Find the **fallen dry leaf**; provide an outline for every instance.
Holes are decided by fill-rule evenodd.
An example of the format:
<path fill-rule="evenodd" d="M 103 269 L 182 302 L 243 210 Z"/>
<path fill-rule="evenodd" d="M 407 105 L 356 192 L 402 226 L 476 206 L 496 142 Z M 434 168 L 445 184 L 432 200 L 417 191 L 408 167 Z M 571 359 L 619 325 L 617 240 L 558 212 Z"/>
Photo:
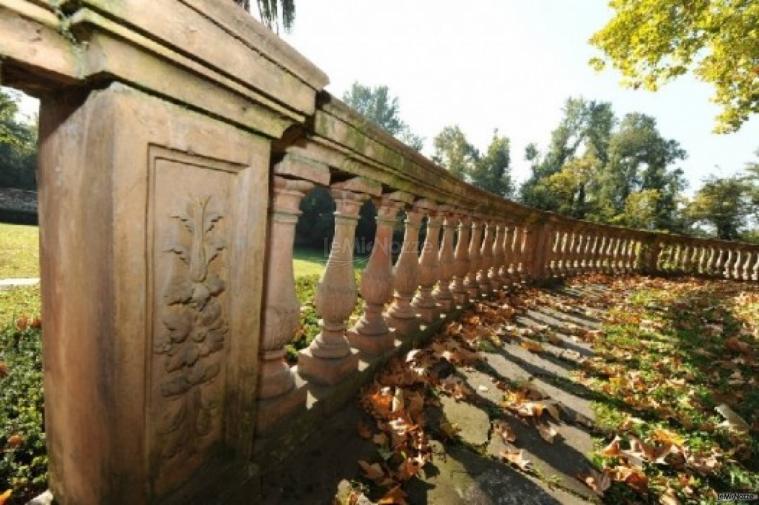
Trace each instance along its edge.
<path fill-rule="evenodd" d="M 537 422 L 536 426 L 541 437 L 546 441 L 550 443 L 553 443 L 558 433 L 554 427 L 548 424 Z"/>
<path fill-rule="evenodd" d="M 523 340 L 520 342 L 520 346 L 531 352 L 536 353 L 542 352 L 544 350 L 541 344 L 532 340 Z"/>
<path fill-rule="evenodd" d="M 577 477 L 583 482 L 595 493 L 599 496 L 603 497 L 605 492 L 611 486 L 612 480 L 608 470 L 605 469 L 603 472 L 599 472 L 591 468 L 589 474 L 584 476 Z"/>
<path fill-rule="evenodd" d="M 1 494 L 0 495 L 0 505 L 5 505 L 8 501 L 10 498 L 12 494 L 12 490 L 11 489 L 7 489 L 6 491 Z"/>
<path fill-rule="evenodd" d="M 532 462 L 524 456 L 524 451 L 520 449 L 520 450 L 511 449 L 508 449 L 501 451 L 500 456 L 508 462 L 513 464 L 519 468 L 524 471 L 529 471 L 531 467 Z"/>
<path fill-rule="evenodd" d="M 516 435 L 510 425 L 504 420 L 499 419 L 493 422 L 493 431 L 497 434 L 502 438 L 504 442 L 516 442 Z"/>

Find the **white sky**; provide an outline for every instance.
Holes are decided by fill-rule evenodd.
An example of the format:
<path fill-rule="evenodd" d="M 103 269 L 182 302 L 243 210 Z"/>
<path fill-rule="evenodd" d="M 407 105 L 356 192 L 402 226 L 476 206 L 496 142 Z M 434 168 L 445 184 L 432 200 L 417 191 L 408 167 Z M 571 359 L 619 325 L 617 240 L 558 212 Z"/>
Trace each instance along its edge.
<path fill-rule="evenodd" d="M 426 137 L 425 153 L 431 153 L 431 139 L 446 125 L 459 124 L 473 143 L 484 150 L 495 128 L 512 139 L 513 173 L 520 182 L 529 174 L 529 167 L 523 156 L 525 145 L 535 141 L 543 150 L 561 116 L 561 107 L 569 95 L 611 102 L 618 117 L 636 110 L 656 117 L 663 136 L 678 140 L 690 155 L 682 164 L 693 191 L 707 174 L 731 174 L 741 170 L 759 146 L 759 117 L 755 117 L 734 135 L 716 135 L 711 133 L 718 107 L 710 102 L 711 87 L 686 75 L 656 93 L 622 89 L 617 72 L 596 73 L 586 63 L 595 53 L 586 40 L 612 16 L 606 0 L 480 0 L 465 2 L 458 0 L 296 0 L 295 27 L 283 37 L 330 76 L 329 91 L 340 97 L 354 80 L 369 85 L 387 84 L 400 99 L 402 117 L 415 132 Z"/>
<path fill-rule="evenodd" d="M 619 76 L 613 70 L 597 74 L 586 63 L 595 53 L 586 41 L 612 15 L 605 0 L 480 0 L 465 2 L 456 0 L 296 0 L 297 15 L 293 32 L 282 36 L 330 76 L 329 91 L 340 97 L 354 80 L 369 85 L 386 84 L 400 99 L 402 117 L 415 132 L 426 137 L 425 153 L 430 154 L 432 138 L 446 125 L 459 124 L 473 143 L 484 150 L 495 128 L 512 139 L 512 173 L 521 182 L 530 172 L 523 155 L 526 144 L 536 141 L 543 150 L 561 116 L 561 107 L 569 95 L 611 102 L 618 117 L 636 110 L 656 117 L 663 136 L 678 140 L 690 155 L 681 165 L 690 183 L 689 193 L 696 189 L 703 178 L 711 174 L 728 175 L 740 171 L 759 146 L 759 117 L 754 116 L 738 133 L 723 136 L 710 133 L 719 109 L 709 101 L 711 87 L 686 75 L 656 93 L 625 89 L 618 85 Z M 37 106 L 35 101 L 25 100 L 21 111 L 28 114 Z"/>

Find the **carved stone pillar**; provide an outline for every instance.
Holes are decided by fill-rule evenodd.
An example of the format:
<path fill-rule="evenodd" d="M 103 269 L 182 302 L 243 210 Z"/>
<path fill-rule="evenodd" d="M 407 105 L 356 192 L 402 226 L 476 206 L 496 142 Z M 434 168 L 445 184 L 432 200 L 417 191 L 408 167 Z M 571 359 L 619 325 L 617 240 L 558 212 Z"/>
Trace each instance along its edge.
<path fill-rule="evenodd" d="M 383 316 L 384 306 L 392 300 L 393 290 L 392 239 L 397 215 L 405 203 L 411 203 L 413 196 L 397 192 L 375 199 L 377 210 L 376 221 L 377 225 L 371 254 L 361 278 L 360 292 L 364 302 L 364 311 L 358 322 L 348 333 L 348 339 L 352 346 L 369 354 L 380 354 L 394 347 L 395 332 L 389 328 Z"/>
<path fill-rule="evenodd" d="M 465 279 L 470 267 L 470 263 L 468 249 L 470 240 L 471 220 L 466 214 L 459 214 L 458 234 L 456 246 L 454 254 L 454 274 L 452 286 L 451 285 L 455 303 L 462 305 L 466 304 L 468 300 L 468 292 L 465 285 Z"/>
<path fill-rule="evenodd" d="M 453 243 L 458 219 L 452 208 L 448 206 L 441 206 L 439 209 L 443 218 L 443 233 L 442 244 L 438 255 L 439 269 L 439 282 L 437 287 L 433 294 L 441 310 L 446 313 L 452 311 L 454 304 L 454 297 L 450 287 L 456 268 Z"/>
<path fill-rule="evenodd" d="M 412 303 L 423 322 L 430 324 L 436 321 L 440 314 L 440 309 L 432 293 L 438 281 L 439 273 L 439 240 L 442 218 L 437 210 L 437 205 L 429 201 L 423 200 L 417 203 L 427 214 L 426 236 L 422 251 L 418 261 L 420 288 Z"/>
<path fill-rule="evenodd" d="M 491 265 L 489 275 L 492 290 L 497 291 L 505 284 L 501 275 L 501 271 L 504 261 L 503 239 L 505 228 L 504 224 L 495 222 L 496 231 L 492 248 Z"/>
<path fill-rule="evenodd" d="M 299 205 L 306 192 L 314 186 L 314 182 L 275 176 L 273 182 L 273 196 L 269 213 L 270 217 L 269 238 L 266 243 L 267 251 L 267 261 L 263 305 L 263 328 L 261 342 L 261 367 L 260 371 L 256 430 L 260 433 L 264 432 L 276 421 L 300 405 L 305 405 L 307 390 L 294 391 L 294 374 L 285 360 L 285 345 L 291 341 L 299 324 L 300 304 L 296 295 L 293 268 L 293 248 L 296 225 L 300 214 Z M 326 175 L 325 185 L 329 183 L 329 170 L 325 167 Z"/>
<path fill-rule="evenodd" d="M 490 278 L 490 269 L 493 263 L 492 258 L 492 254 L 495 226 L 494 222 L 489 218 L 483 221 L 483 227 L 485 230 L 484 237 L 480 249 L 480 258 L 479 271 L 477 277 L 478 286 L 482 294 L 492 294 L 493 288 Z"/>
<path fill-rule="evenodd" d="M 386 314 L 387 322 L 401 336 L 408 336 L 419 330 L 419 320 L 416 309 L 411 304 L 419 283 L 418 257 L 419 231 L 423 213 L 416 205 L 406 211 L 404 239 L 400 254 L 396 261 L 393 273 L 394 279 L 394 299 Z"/>
<path fill-rule="evenodd" d="M 299 352 L 298 370 L 302 376 L 313 382 L 332 385 L 337 383 L 358 370 L 358 351 L 350 347 L 346 334 L 346 326 L 347 320 L 353 309 L 357 298 L 357 292 L 353 268 L 353 253 L 355 238 L 355 230 L 362 203 L 371 195 L 378 195 L 381 191 L 380 185 L 357 177 L 331 186 L 331 194 L 336 204 L 335 219 L 335 232 L 329 257 L 315 294 L 315 308 L 321 318 L 320 325 L 321 331 L 308 347 Z"/>
<path fill-rule="evenodd" d="M 468 251 L 469 255 L 469 270 L 465 282 L 469 298 L 473 300 L 478 299 L 480 292 L 477 276 L 481 263 L 479 253 L 482 241 L 482 234 L 483 223 L 480 217 L 476 216 L 472 218 L 472 233 Z"/>

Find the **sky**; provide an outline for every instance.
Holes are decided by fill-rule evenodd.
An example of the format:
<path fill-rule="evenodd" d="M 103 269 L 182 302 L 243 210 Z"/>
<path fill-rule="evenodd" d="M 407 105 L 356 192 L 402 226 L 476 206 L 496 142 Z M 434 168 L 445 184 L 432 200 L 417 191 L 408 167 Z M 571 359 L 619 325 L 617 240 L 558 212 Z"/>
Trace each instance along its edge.
<path fill-rule="evenodd" d="M 529 166 L 524 157 L 524 146 L 533 141 L 544 150 L 561 116 L 562 105 L 570 95 L 611 102 L 618 117 L 635 110 L 656 117 L 662 135 L 679 141 L 689 155 L 681 164 L 689 183 L 688 193 L 695 191 L 706 176 L 737 174 L 759 149 L 759 117 L 755 116 L 736 133 L 724 136 L 711 133 L 719 108 L 709 101 L 713 88 L 687 74 L 655 93 L 625 89 L 619 85 L 619 74 L 611 69 L 597 74 L 586 62 L 598 52 L 586 42 L 613 15 L 605 0 L 398 0 L 297 0 L 295 26 L 284 38 L 330 76 L 328 90 L 340 98 L 355 80 L 367 85 L 387 85 L 400 100 L 401 116 L 414 132 L 426 138 L 424 153 L 431 155 L 432 138 L 446 125 L 458 124 L 477 147 L 484 151 L 495 129 L 511 139 L 513 176 L 521 183 L 529 174 Z M 35 101 L 25 100 L 22 111 L 29 114 L 36 106 Z"/>
<path fill-rule="evenodd" d="M 695 190 L 707 175 L 729 175 L 739 172 L 759 148 L 759 117 L 755 117 L 736 134 L 718 135 L 711 132 L 719 108 L 709 101 L 713 88 L 687 74 L 655 93 L 625 89 L 619 85 L 620 75 L 611 69 L 598 74 L 586 62 L 597 53 L 586 41 L 613 16 L 605 0 L 382 0 L 296 0 L 295 26 L 284 38 L 330 76 L 329 92 L 340 97 L 354 80 L 369 85 L 387 85 L 400 101 L 401 116 L 414 132 L 426 137 L 425 154 L 431 154 L 432 138 L 446 125 L 459 124 L 471 142 L 484 151 L 495 129 L 511 139 L 513 175 L 520 182 L 529 175 L 529 165 L 524 159 L 524 146 L 533 141 L 544 150 L 561 116 L 562 105 L 570 95 L 611 102 L 618 117 L 630 112 L 643 112 L 656 118 L 662 135 L 679 141 L 690 155 L 681 165 L 690 184 L 689 193 Z"/>

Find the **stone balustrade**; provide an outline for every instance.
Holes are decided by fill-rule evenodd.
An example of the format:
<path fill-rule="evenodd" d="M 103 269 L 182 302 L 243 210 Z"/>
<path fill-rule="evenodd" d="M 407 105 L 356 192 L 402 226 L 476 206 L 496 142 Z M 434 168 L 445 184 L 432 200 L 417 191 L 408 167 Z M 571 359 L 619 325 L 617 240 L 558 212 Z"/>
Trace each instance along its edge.
<path fill-rule="evenodd" d="M 470 305 L 526 283 L 539 283 L 589 273 L 697 276 L 759 281 L 759 246 L 643 231 L 574 220 L 523 206 L 470 186 L 375 126 L 325 91 L 328 76 L 232 3 L 207 0 L 45 2 L 37 0 L 0 0 L 0 55 L 3 83 L 41 97 L 39 177 L 46 414 L 51 489 L 60 505 L 211 503 L 256 485 L 256 471 L 317 430 L 388 357 L 427 336 Z M 321 320 L 319 333 L 291 368 L 285 360 L 285 347 L 298 331 L 300 311 L 292 265 L 295 230 L 303 197 L 315 187 L 327 188 L 335 204 L 333 241 L 313 302 Z M 357 286 L 353 261 L 356 227 L 361 207 L 371 202 L 376 212 L 376 231 L 371 252 Z M 403 226 L 403 241 L 394 257 L 393 229 Z M 362 310 L 357 320 L 349 318 L 360 296 Z"/>

